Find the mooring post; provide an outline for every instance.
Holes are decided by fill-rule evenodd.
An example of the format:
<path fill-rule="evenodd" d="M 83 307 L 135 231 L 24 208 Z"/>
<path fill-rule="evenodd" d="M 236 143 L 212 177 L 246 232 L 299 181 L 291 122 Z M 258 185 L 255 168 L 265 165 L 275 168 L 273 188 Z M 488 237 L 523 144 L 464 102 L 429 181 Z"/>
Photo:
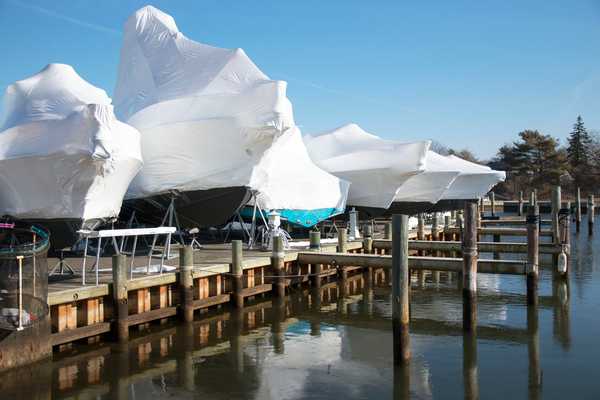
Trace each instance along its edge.
<path fill-rule="evenodd" d="M 587 208 L 588 212 L 588 232 L 590 236 L 593 235 L 593 230 L 595 215 L 595 206 L 594 195 L 590 193 L 588 200 L 588 204 Z"/>
<path fill-rule="evenodd" d="M 419 212 L 418 216 L 417 235 L 417 239 L 420 240 L 424 240 L 425 236 L 425 221 L 424 214 Z M 424 255 L 424 251 L 422 250 L 418 250 L 418 256 L 422 256 Z"/>
<path fill-rule="evenodd" d="M 496 243 L 500 243 L 501 241 L 501 235 L 495 234 L 493 236 L 493 242 Z M 500 259 L 500 253 L 498 252 L 493 252 L 493 259 Z"/>
<path fill-rule="evenodd" d="M 275 286 L 274 291 L 276 296 L 280 298 L 285 297 L 285 256 L 283 240 L 282 236 L 273 236 L 273 246 L 271 258 L 271 264 L 274 276 L 276 276 L 275 281 Z"/>
<path fill-rule="evenodd" d="M 321 244 L 320 246 L 321 235 L 320 231 L 313 231 L 311 230 L 309 234 L 309 249 L 312 251 L 320 251 L 320 250 Z"/>
<path fill-rule="evenodd" d="M 394 339 L 393 343 L 394 349 L 394 364 L 401 364 L 406 363 L 410 358 L 409 314 L 409 287 L 410 279 L 408 265 L 408 215 L 393 215 L 392 268 L 393 332 Z"/>
<path fill-rule="evenodd" d="M 365 233 L 363 241 L 363 253 L 367 254 L 371 254 L 373 251 L 373 239 L 370 232 L 365 230 Z"/>
<path fill-rule="evenodd" d="M 490 192 L 491 211 L 491 216 L 494 217 L 495 217 L 495 194 L 492 190 L 492 192 Z"/>
<path fill-rule="evenodd" d="M 392 224 L 388 222 L 386 224 L 385 222 L 384 238 L 389 240 L 392 239 Z"/>
<path fill-rule="evenodd" d="M 465 202 L 464 215 L 464 225 L 462 243 L 463 265 L 462 275 L 463 285 L 463 329 L 466 331 L 475 331 L 477 322 L 477 264 L 478 260 L 477 239 L 477 200 L 469 200 Z"/>
<path fill-rule="evenodd" d="M 242 240 L 234 240 L 231 242 L 232 246 L 232 260 L 230 273 L 232 280 L 232 297 L 233 303 L 236 308 L 243 308 L 244 304 L 244 298 L 242 293 L 243 289 L 243 263 Z"/>
<path fill-rule="evenodd" d="M 179 274 L 179 280 L 181 300 L 183 307 L 183 315 L 184 321 L 189 322 L 193 321 L 193 303 L 194 299 L 193 292 L 193 250 L 192 246 L 187 245 L 179 248 L 179 265 L 180 269 Z"/>
<path fill-rule="evenodd" d="M 570 227 L 569 214 L 568 209 L 561 209 L 559 216 L 559 241 L 557 245 L 561 245 L 561 252 L 556 259 L 556 272 L 559 277 L 564 277 L 568 273 L 570 252 Z"/>
<path fill-rule="evenodd" d="M 523 202 L 524 200 L 523 195 L 523 191 L 520 191 L 519 193 L 518 210 L 518 216 L 522 216 L 523 214 Z"/>
<path fill-rule="evenodd" d="M 444 241 L 448 241 L 451 240 L 450 234 L 448 232 L 449 229 L 451 224 L 451 216 L 449 215 L 445 215 L 444 220 L 444 234 L 443 232 Z"/>
<path fill-rule="evenodd" d="M 346 253 L 347 251 L 347 229 L 343 228 L 342 228 L 338 230 L 338 242 L 337 251 L 341 253 Z"/>
<path fill-rule="evenodd" d="M 338 242 L 337 251 L 340 253 L 347 253 L 347 229 L 338 229 Z M 342 285 L 346 285 L 347 273 L 345 267 L 339 265 L 338 270 L 339 277 L 342 281 Z"/>
<path fill-rule="evenodd" d="M 559 234 L 559 214 L 561 207 L 561 187 L 556 185 L 553 189 L 551 203 L 551 211 L 552 225 L 553 241 L 556 245 L 560 243 Z"/>
<path fill-rule="evenodd" d="M 576 202 L 576 232 L 578 233 L 580 232 L 581 218 L 581 196 L 580 189 L 581 188 L 577 187 Z"/>
<path fill-rule="evenodd" d="M 440 239 L 439 236 L 439 214 L 440 213 L 437 212 L 433 213 L 433 218 L 431 228 L 431 236 L 433 241 L 437 241 Z"/>
<path fill-rule="evenodd" d="M 527 270 L 527 301 L 528 305 L 538 305 L 538 300 L 537 292 L 538 290 L 538 277 L 539 255 L 539 209 L 537 205 L 530 204 L 528 209 L 527 224 L 527 241 L 528 247 Z"/>
<path fill-rule="evenodd" d="M 320 242 L 321 238 L 321 234 L 320 231 L 310 231 L 309 238 L 309 250 L 317 252 L 321 250 L 321 246 Z M 311 264 L 311 277 L 312 285 L 320 287 L 321 279 L 320 275 L 322 271 L 322 264 Z"/>
<path fill-rule="evenodd" d="M 116 327 L 117 338 L 119 342 L 123 342 L 127 341 L 129 337 L 128 314 L 128 285 L 126 261 L 126 256 L 123 254 L 117 254 L 112 256 L 113 295 L 117 320 Z"/>

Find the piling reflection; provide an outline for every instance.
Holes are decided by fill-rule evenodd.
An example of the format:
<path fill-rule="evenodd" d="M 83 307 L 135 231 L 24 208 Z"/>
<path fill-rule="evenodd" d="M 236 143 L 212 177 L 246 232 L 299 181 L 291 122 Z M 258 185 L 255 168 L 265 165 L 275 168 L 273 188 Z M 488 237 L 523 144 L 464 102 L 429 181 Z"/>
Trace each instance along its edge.
<path fill-rule="evenodd" d="M 344 370 L 346 383 L 360 376 L 361 386 L 367 386 L 369 391 L 363 397 L 406 399 L 411 397 L 428 398 L 433 397 L 435 377 L 424 362 L 422 350 L 416 350 L 411 363 L 393 368 L 390 354 L 392 348 L 390 290 L 382 270 L 374 269 L 349 274 L 344 282 L 325 282 L 318 287 L 306 287 L 291 291 L 285 298 L 258 299 L 241 309 L 228 307 L 198 316 L 195 322 L 184 324 L 153 324 L 143 332 L 135 332 L 128 343 L 90 346 L 76 346 L 68 353 L 55 354 L 55 361 L 35 370 L 35 376 L 17 375 L 19 387 L 10 385 L 8 379 L 0 380 L 1 393 L 18 394 L 9 398 L 43 399 L 75 397 L 89 398 L 142 399 L 162 393 L 171 398 L 195 398 L 202 395 L 223 399 L 276 397 L 281 389 L 294 398 L 321 397 L 315 390 L 324 382 L 338 393 L 348 393 L 346 388 L 335 384 Z M 461 314 L 462 292 L 454 286 L 460 280 L 441 273 L 438 284 L 434 275 L 422 287 L 416 273 L 411 290 L 411 334 L 423 337 L 455 337 L 462 345 L 462 373 L 465 399 L 475 399 L 480 396 L 478 356 L 478 341 L 525 346 L 528 352 L 528 389 L 530 399 L 541 398 L 542 380 L 538 315 L 540 309 L 553 313 L 555 337 L 563 343 L 570 343 L 569 289 L 566 281 L 555 280 L 552 284 L 554 297 L 540 296 L 539 305 L 527 307 L 526 329 L 510 326 L 487 325 L 475 319 L 474 329 L 464 332 L 460 319 L 448 318 L 449 309 L 443 307 L 436 312 L 436 299 L 455 305 L 454 313 Z M 479 307 L 493 310 L 513 304 L 525 305 L 525 294 L 500 294 L 484 288 L 478 294 Z M 291 368 L 293 375 L 285 375 L 285 368 Z M 291 388 L 281 386 L 293 381 Z"/>

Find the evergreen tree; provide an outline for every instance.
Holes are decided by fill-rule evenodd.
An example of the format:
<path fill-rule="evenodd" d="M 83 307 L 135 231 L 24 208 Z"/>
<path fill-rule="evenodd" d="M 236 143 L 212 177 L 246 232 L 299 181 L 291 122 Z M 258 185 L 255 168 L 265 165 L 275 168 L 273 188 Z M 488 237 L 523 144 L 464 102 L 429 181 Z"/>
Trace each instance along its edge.
<path fill-rule="evenodd" d="M 577 120 L 573 127 L 573 130 L 570 134 L 568 141 L 567 153 L 570 166 L 576 182 L 580 183 L 583 174 L 585 174 L 590 160 L 590 155 L 591 139 L 585 127 L 581 116 L 578 116 Z"/>
<path fill-rule="evenodd" d="M 520 139 L 511 145 L 505 145 L 499 149 L 497 155 L 490 165 L 494 168 L 507 171 L 511 182 L 506 183 L 506 187 L 514 186 L 515 191 L 522 190 L 526 192 L 535 188 L 542 190 L 559 183 L 560 176 L 567 170 L 567 155 L 564 149 L 559 148 L 559 141 L 549 135 L 544 135 L 536 130 L 526 130 L 519 133 Z"/>

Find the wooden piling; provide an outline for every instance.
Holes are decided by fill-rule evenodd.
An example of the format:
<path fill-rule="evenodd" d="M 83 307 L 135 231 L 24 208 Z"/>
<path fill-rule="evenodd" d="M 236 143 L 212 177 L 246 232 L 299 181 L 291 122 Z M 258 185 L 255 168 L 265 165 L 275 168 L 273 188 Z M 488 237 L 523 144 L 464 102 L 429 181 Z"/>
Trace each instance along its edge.
<path fill-rule="evenodd" d="M 492 192 L 490 192 L 491 211 L 491 216 L 494 217 L 495 217 L 495 194 L 492 190 Z"/>
<path fill-rule="evenodd" d="M 462 275 L 463 283 L 463 329 L 466 331 L 475 331 L 477 322 L 477 264 L 478 260 L 477 239 L 477 217 L 478 213 L 476 200 L 465 201 L 464 218 L 464 225 L 462 241 L 463 267 Z"/>
<path fill-rule="evenodd" d="M 520 191 L 519 194 L 518 211 L 518 216 L 522 216 L 523 214 L 523 204 L 524 200 L 523 195 L 523 191 Z"/>
<path fill-rule="evenodd" d="M 581 213 L 581 194 L 579 186 L 577 189 L 576 200 L 576 232 L 578 233 L 580 232 L 581 218 L 582 220 Z"/>
<path fill-rule="evenodd" d="M 310 231 L 309 236 L 309 249 L 313 251 L 317 251 L 320 250 L 320 245 L 321 235 L 320 231 Z"/>
<path fill-rule="evenodd" d="M 408 216 L 404 215 L 393 215 L 392 219 L 393 229 L 392 262 L 392 274 L 393 330 L 394 364 L 402 364 L 407 362 L 410 358 L 409 313 L 409 289 L 410 279 L 408 265 Z"/>
<path fill-rule="evenodd" d="M 424 214 L 419 212 L 418 216 L 417 235 L 417 239 L 420 240 L 424 240 L 425 238 L 425 221 Z M 419 256 L 423 256 L 424 252 L 421 250 L 419 250 L 418 253 Z"/>
<path fill-rule="evenodd" d="M 236 308 L 241 308 L 244 306 L 243 287 L 243 263 L 242 240 L 234 240 L 231 242 L 232 246 L 232 260 L 230 272 L 232 281 L 232 299 L 233 303 Z"/>
<path fill-rule="evenodd" d="M 322 271 L 322 264 L 319 263 L 315 264 L 311 264 L 311 281 L 313 286 L 320 288 L 321 284 L 321 277 L 320 275 Z M 321 241 L 321 235 L 319 231 L 310 231 L 310 243 L 309 250 L 312 251 L 319 252 L 321 249 L 320 239 Z"/>
<path fill-rule="evenodd" d="M 392 239 L 392 224 L 390 223 L 386 223 L 385 226 L 384 235 L 384 239 Z"/>
<path fill-rule="evenodd" d="M 280 298 L 285 298 L 285 257 L 283 239 L 281 236 L 273 236 L 273 246 L 271 258 L 271 264 L 273 272 L 272 274 L 276 276 L 275 280 L 274 295 Z"/>
<path fill-rule="evenodd" d="M 338 232 L 338 239 L 337 252 L 342 253 L 347 253 L 347 229 L 339 229 Z M 346 281 L 348 274 L 345 268 L 342 267 L 338 270 L 339 276 L 342 282 L 342 286 L 345 288 Z"/>
<path fill-rule="evenodd" d="M 588 204 L 587 208 L 588 212 L 588 233 L 590 236 L 593 235 L 593 230 L 595 215 L 595 206 L 594 195 L 590 193 L 588 200 Z"/>
<path fill-rule="evenodd" d="M 561 187 L 556 185 L 553 189 L 551 201 L 551 217 L 553 238 L 553 242 L 556 244 L 560 243 L 559 236 L 559 214 L 561 207 L 562 202 L 561 197 Z"/>
<path fill-rule="evenodd" d="M 437 242 L 440 238 L 439 225 L 439 217 L 440 213 L 436 212 L 434 213 L 433 214 L 433 219 L 431 227 L 431 232 L 432 240 Z"/>
<path fill-rule="evenodd" d="M 338 242 L 337 251 L 341 253 L 346 253 L 347 251 L 348 244 L 347 239 L 347 229 L 343 228 L 342 228 L 338 230 Z"/>
<path fill-rule="evenodd" d="M 113 295 L 115 306 L 116 316 L 116 331 L 118 342 L 126 342 L 129 338 L 128 313 L 128 283 L 126 261 L 126 256 L 122 254 L 117 254 L 112 256 Z"/>
<path fill-rule="evenodd" d="M 363 253 L 367 254 L 371 254 L 373 251 L 373 238 L 369 236 L 365 236 L 363 240 Z"/>
<path fill-rule="evenodd" d="M 527 301 L 528 305 L 537 305 L 538 301 L 537 291 L 538 289 L 538 277 L 539 255 L 539 210 L 538 205 L 530 204 L 528 209 L 527 224 L 527 243 L 528 247 L 527 270 Z"/>
<path fill-rule="evenodd" d="M 193 281 L 193 250 L 192 246 L 184 246 L 179 249 L 179 256 L 180 278 L 179 282 L 180 288 L 181 302 L 183 310 L 183 315 L 184 321 L 189 322 L 193 321 L 193 308 L 194 296 L 193 292 L 194 288 Z"/>

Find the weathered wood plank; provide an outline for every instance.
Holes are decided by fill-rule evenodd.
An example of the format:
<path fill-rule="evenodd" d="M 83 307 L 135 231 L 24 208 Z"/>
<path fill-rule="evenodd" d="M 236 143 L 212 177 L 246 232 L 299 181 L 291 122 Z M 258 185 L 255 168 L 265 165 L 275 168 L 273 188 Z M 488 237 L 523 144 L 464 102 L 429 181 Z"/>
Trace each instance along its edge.
<path fill-rule="evenodd" d="M 52 334 L 50 339 L 53 347 L 55 346 L 71 342 L 77 340 L 102 334 L 110 331 L 110 323 L 107 322 L 97 323 L 98 324 L 89 325 Z"/>
<path fill-rule="evenodd" d="M 177 307 L 168 307 L 166 308 L 156 309 L 137 314 L 129 315 L 127 318 L 127 324 L 130 326 L 136 325 L 153 321 L 165 318 L 176 315 L 177 311 Z"/>

